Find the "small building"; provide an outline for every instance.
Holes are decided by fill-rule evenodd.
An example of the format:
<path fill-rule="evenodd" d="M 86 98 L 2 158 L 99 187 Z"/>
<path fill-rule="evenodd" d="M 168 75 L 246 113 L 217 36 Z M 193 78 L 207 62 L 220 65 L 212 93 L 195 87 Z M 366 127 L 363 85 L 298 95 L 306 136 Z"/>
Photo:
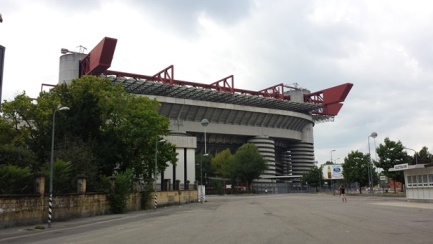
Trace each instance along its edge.
<path fill-rule="evenodd" d="M 414 165 L 402 164 L 393 166 L 395 167 L 388 170 L 391 172 L 400 171 L 404 171 L 404 176 L 406 184 L 406 199 L 420 199 L 433 200 L 433 164 L 420 164 Z"/>

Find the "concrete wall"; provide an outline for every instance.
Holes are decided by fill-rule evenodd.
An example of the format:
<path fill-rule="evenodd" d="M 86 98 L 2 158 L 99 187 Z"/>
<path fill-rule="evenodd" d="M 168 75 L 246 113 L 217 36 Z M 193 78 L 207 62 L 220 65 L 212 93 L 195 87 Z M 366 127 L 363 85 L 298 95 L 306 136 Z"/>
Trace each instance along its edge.
<path fill-rule="evenodd" d="M 48 196 L 32 195 L 25 195 L 21 196 L 17 195 L 2 195 L 0 198 L 0 228 L 47 223 L 48 215 Z M 56 195 L 53 198 L 53 214 L 52 221 L 54 222 L 77 218 L 95 216 L 99 215 L 110 214 L 110 208 L 106 194 L 90 193 L 86 194 L 78 194 Z M 198 201 L 198 195 L 197 190 L 189 190 L 187 191 L 173 191 L 157 192 L 158 207 L 170 205 L 184 204 Z M 142 210 L 141 203 L 141 193 L 132 193 L 128 196 L 127 211 L 133 211 Z M 153 198 L 154 194 L 152 192 L 146 207 L 153 208 L 154 204 Z"/>
<path fill-rule="evenodd" d="M 199 201 L 198 200 L 198 194 L 197 190 L 191 190 L 187 191 L 172 191 L 158 192 L 158 206 L 177 205 L 195 202 Z M 148 207 L 153 208 L 153 197 L 152 199 L 149 203 Z"/>

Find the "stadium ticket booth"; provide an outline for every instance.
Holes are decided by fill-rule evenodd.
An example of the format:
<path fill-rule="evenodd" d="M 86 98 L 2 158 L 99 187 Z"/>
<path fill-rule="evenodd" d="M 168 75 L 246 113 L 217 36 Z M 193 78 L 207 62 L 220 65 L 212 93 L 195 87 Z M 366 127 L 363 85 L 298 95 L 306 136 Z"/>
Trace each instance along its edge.
<path fill-rule="evenodd" d="M 393 166 L 395 167 L 388 170 L 391 172 L 400 171 L 404 171 L 404 174 L 406 186 L 406 199 L 422 199 L 433 200 L 433 164 L 420 164 L 414 165 L 402 164 Z"/>

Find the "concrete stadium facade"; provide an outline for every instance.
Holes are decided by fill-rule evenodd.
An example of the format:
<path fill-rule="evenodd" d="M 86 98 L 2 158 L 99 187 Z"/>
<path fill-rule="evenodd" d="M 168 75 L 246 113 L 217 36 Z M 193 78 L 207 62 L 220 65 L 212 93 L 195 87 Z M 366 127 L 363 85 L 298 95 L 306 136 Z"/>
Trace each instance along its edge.
<path fill-rule="evenodd" d="M 170 130 L 177 134 L 191 135 L 197 138 L 197 152 L 203 154 L 208 153 L 213 155 L 228 148 L 234 153 L 238 147 L 246 143 L 254 143 L 268 163 L 268 171 L 263 174 L 263 181 L 271 181 L 272 176 L 297 175 L 312 168 L 314 164 L 313 122 L 311 116 L 297 112 L 273 109 L 203 101 L 148 95 L 148 97 L 157 99 L 162 104 L 158 112 L 170 119 Z M 206 138 L 204 138 L 204 129 L 201 123 L 202 118 L 209 120 L 209 124 L 206 128 Z M 204 152 L 204 144 L 205 140 L 207 144 L 207 152 Z"/>
<path fill-rule="evenodd" d="M 164 179 L 180 180 L 182 184 L 195 181 L 196 177 L 194 170 L 196 164 L 195 155 L 209 154 L 213 155 L 228 148 L 234 153 L 240 146 L 246 143 L 254 143 L 267 162 L 269 168 L 254 184 L 274 188 L 277 182 L 296 182 L 303 173 L 315 166 L 314 149 L 314 135 L 313 130 L 316 120 L 320 119 L 334 117 L 329 115 L 319 116 L 314 112 L 323 109 L 323 104 L 306 102 L 305 96 L 312 93 L 305 89 L 290 89 L 283 94 L 284 97 L 290 97 L 290 101 L 240 92 L 226 92 L 220 89 L 205 89 L 190 82 L 166 82 L 159 74 L 152 76 L 145 76 L 107 70 L 111 63 L 93 73 L 83 73 L 83 62 L 91 63 L 93 49 L 89 54 L 67 53 L 60 57 L 60 64 L 59 83 L 68 83 L 84 74 L 93 74 L 108 78 L 114 83 L 120 83 L 130 93 L 155 99 L 161 103 L 159 113 L 170 119 L 170 130 L 173 134 L 166 139 L 175 144 L 179 162 L 175 168 L 169 167 L 161 176 L 161 185 Z M 202 119 L 207 119 L 210 123 L 204 128 L 201 123 Z"/>

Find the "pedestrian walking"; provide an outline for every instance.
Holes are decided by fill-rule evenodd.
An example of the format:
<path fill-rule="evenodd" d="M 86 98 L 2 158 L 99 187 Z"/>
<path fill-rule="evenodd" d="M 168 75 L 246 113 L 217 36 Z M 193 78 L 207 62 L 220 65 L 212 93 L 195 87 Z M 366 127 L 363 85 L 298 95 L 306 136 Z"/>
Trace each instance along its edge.
<path fill-rule="evenodd" d="M 346 196 L 345 189 L 344 185 L 341 185 L 339 189 L 342 201 L 345 202 L 347 202 L 347 200 Z"/>

